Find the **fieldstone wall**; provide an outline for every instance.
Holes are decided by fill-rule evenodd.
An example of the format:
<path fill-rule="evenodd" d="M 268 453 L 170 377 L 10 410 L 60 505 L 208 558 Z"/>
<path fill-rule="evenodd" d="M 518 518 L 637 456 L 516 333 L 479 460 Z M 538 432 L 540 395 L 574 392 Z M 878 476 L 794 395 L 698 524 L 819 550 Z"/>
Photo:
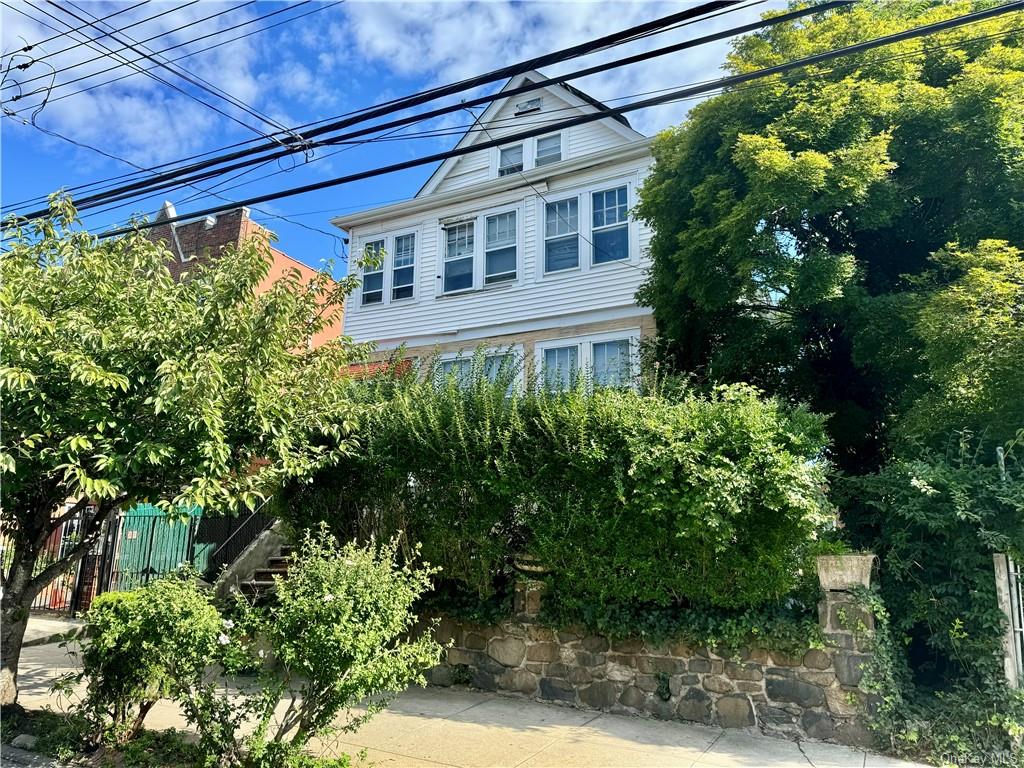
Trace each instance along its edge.
<path fill-rule="evenodd" d="M 540 700 L 617 713 L 625 713 L 735 728 L 756 728 L 769 734 L 869 746 L 872 739 L 862 720 L 870 699 L 860 688 L 864 664 L 870 657 L 863 629 L 873 630 L 873 618 L 843 593 L 830 593 L 818 608 L 828 646 L 792 655 L 753 646 L 736 652 L 692 646 L 679 642 L 656 645 L 641 639 L 612 640 L 574 628 L 556 631 L 536 623 L 541 587 L 525 585 L 517 596 L 517 618 L 498 625 L 485 627 L 442 617 L 438 630 L 438 641 L 449 644 L 445 661 L 427 675 L 433 685 L 446 686 L 462 684 L 485 690 L 509 692 Z"/>

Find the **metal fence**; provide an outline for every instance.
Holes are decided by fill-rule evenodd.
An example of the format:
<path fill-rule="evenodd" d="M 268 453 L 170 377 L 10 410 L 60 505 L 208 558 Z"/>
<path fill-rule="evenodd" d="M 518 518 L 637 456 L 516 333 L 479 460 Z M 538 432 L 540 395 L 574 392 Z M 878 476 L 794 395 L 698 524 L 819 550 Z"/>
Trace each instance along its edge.
<path fill-rule="evenodd" d="M 72 569 L 56 577 L 39 592 L 31 606 L 33 610 L 72 613 L 87 610 L 93 599 L 102 592 L 132 590 L 185 564 L 191 564 L 207 579 L 214 579 L 222 568 L 234 560 L 274 520 L 261 509 L 249 514 L 237 516 L 207 516 L 196 509 L 185 512 L 180 519 L 170 519 L 161 509 L 148 505 L 140 505 L 111 516 L 94 546 Z M 89 510 L 61 524 L 48 538 L 35 569 L 37 574 L 68 552 L 79 540 L 79 532 Z M 13 551 L 9 541 L 0 539 L 0 562 L 5 579 L 13 560 Z"/>

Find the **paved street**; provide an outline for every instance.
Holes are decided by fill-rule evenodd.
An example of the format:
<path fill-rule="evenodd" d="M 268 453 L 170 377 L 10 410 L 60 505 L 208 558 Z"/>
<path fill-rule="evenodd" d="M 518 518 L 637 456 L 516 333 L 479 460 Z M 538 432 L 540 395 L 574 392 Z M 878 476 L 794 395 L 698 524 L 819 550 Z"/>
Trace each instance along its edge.
<path fill-rule="evenodd" d="M 411 690 L 354 734 L 345 734 L 320 746 L 325 754 L 344 752 L 354 754 L 366 748 L 367 760 L 378 766 L 449 766 L 457 768 L 571 768 L 575 766 L 593 768 L 643 766 L 647 768 L 809 768 L 911 768 L 912 764 L 831 744 L 812 742 L 799 743 L 765 737 L 753 732 L 729 730 L 600 713 L 470 690 L 433 688 Z M 74 668 L 74 660 L 55 644 L 25 649 L 21 669 L 21 703 L 27 707 L 65 706 L 49 692 L 50 683 L 58 675 Z M 146 721 L 149 728 L 188 727 L 174 705 L 164 701 L 152 711 Z"/>

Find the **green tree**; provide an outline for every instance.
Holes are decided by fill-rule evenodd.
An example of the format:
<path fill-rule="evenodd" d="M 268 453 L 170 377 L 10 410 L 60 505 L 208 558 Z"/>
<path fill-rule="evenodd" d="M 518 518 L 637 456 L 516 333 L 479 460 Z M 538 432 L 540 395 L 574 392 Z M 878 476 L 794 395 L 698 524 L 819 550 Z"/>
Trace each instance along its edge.
<path fill-rule="evenodd" d="M 855 471 L 876 468 L 884 452 L 888 424 L 926 366 L 915 331 L 917 306 L 907 298 L 920 288 L 911 277 L 931 270 L 930 256 L 954 240 L 969 250 L 986 238 L 1024 246 L 1024 53 L 1019 13 L 864 53 L 729 91 L 696 107 L 685 124 L 660 136 L 654 144 L 654 170 L 642 189 L 638 213 L 656 229 L 651 246 L 653 271 L 639 298 L 654 307 L 664 350 L 678 368 L 715 382 L 747 381 L 831 415 L 829 426 L 839 467 Z M 745 37 L 736 44 L 727 68 L 743 72 L 961 14 L 994 2 L 867 2 Z"/>
<path fill-rule="evenodd" d="M 342 338 L 311 349 L 310 338 L 338 315 L 353 279 L 334 282 L 324 273 L 304 283 L 296 271 L 281 278 L 263 293 L 257 291 L 271 264 L 266 240 L 252 240 L 177 283 L 166 268 L 171 254 L 139 232 L 101 241 L 77 228 L 75 208 L 68 199 L 54 199 L 51 215 L 25 229 L 8 224 L 8 249 L 2 254 L 0 396 L 4 427 L 0 455 L 3 489 L 2 529 L 10 554 L 2 582 L 2 702 L 16 699 L 16 674 L 29 606 L 41 587 L 76 563 L 95 542 L 114 509 L 140 502 L 160 503 L 169 510 L 194 504 L 213 511 L 252 506 L 286 478 L 300 477 L 331 464 L 352 449 L 351 431 L 358 411 L 337 392 L 338 371 L 363 350 Z M 84 514 L 77 543 L 54 562 L 43 565 L 39 557 L 49 536 L 66 520 Z"/>

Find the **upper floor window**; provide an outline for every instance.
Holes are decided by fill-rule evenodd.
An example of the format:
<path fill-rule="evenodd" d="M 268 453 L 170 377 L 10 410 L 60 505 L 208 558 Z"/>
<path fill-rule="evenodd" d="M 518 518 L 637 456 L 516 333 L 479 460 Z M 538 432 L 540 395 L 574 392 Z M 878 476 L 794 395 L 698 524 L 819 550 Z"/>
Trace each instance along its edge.
<path fill-rule="evenodd" d="M 415 249 L 415 233 L 410 233 L 394 237 L 394 253 L 392 267 L 392 300 L 398 300 L 412 297 L 414 293 Z"/>
<path fill-rule="evenodd" d="M 368 259 L 372 259 L 375 263 L 363 270 L 362 293 L 362 305 L 379 303 L 383 302 L 383 292 L 384 270 L 383 266 L 384 246 L 384 240 L 378 240 L 367 243 L 364 248 L 364 253 Z"/>
<path fill-rule="evenodd" d="M 545 204 L 545 241 L 544 246 L 545 272 L 553 272 L 579 267 L 579 202 L 577 197 Z"/>
<path fill-rule="evenodd" d="M 445 293 L 473 288 L 474 274 L 473 265 L 474 261 L 475 239 L 474 234 L 475 222 L 471 221 L 445 227 L 445 247 L 443 271 L 443 289 Z"/>
<path fill-rule="evenodd" d="M 625 185 L 616 188 L 592 193 L 592 238 L 593 250 L 592 259 L 594 264 L 627 259 L 629 255 L 629 242 L 627 208 L 627 189 Z"/>
<path fill-rule="evenodd" d="M 486 236 L 484 258 L 484 285 L 497 283 L 515 279 L 517 266 L 517 216 L 515 210 L 486 217 Z"/>
<path fill-rule="evenodd" d="M 524 168 L 523 157 L 523 144 L 518 144 L 512 146 L 500 149 L 499 153 L 498 174 L 499 177 L 521 172 Z"/>
<path fill-rule="evenodd" d="M 558 162 L 562 159 L 561 138 L 561 134 L 556 134 L 552 136 L 541 137 L 536 140 L 535 159 L 535 166 L 538 167 L 552 163 Z"/>

